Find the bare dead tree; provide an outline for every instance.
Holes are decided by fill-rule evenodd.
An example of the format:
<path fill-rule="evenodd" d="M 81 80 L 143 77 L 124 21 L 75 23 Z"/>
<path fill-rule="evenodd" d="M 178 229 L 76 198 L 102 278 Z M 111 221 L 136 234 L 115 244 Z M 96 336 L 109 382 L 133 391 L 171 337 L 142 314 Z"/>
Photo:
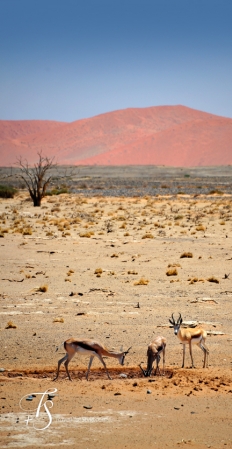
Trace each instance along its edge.
<path fill-rule="evenodd" d="M 42 152 L 38 152 L 38 162 L 34 163 L 34 165 L 30 166 L 27 160 L 23 160 L 21 156 L 17 159 L 17 163 L 16 163 L 19 167 L 21 172 L 19 176 L 25 183 L 35 207 L 41 206 L 41 199 L 45 196 L 47 188 L 52 179 L 52 176 L 49 172 L 52 168 L 58 166 L 54 162 L 54 158 L 50 158 L 42 155 Z"/>

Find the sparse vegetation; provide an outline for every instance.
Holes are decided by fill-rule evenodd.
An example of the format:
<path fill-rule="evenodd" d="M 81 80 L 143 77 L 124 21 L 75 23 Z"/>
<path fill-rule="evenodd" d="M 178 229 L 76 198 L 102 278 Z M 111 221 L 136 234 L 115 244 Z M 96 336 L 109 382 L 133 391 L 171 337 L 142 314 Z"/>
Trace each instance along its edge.
<path fill-rule="evenodd" d="M 180 258 L 192 258 L 193 256 L 192 252 L 185 252 L 181 254 Z"/>
<path fill-rule="evenodd" d="M 15 195 L 18 191 L 14 187 L 10 186 L 8 186 L 0 185 L 0 198 L 14 198 Z"/>
<path fill-rule="evenodd" d="M 166 275 L 169 276 L 174 276 L 178 275 L 178 272 L 176 268 L 170 268 L 172 269 L 168 269 L 166 272 Z"/>
<path fill-rule="evenodd" d="M 148 233 L 144 235 L 143 234 L 142 239 L 152 239 L 155 237 L 150 233 Z"/>
<path fill-rule="evenodd" d="M 94 232 L 90 231 L 88 232 L 84 232 L 79 234 L 80 237 L 91 238 L 92 235 L 94 235 Z"/>
<path fill-rule="evenodd" d="M 53 323 L 54 322 L 64 323 L 64 318 L 62 317 L 57 317 L 53 319 Z"/>
<path fill-rule="evenodd" d="M 196 230 L 199 231 L 205 231 L 206 230 L 205 225 L 204 227 L 201 223 L 200 225 L 196 226 Z"/>
<path fill-rule="evenodd" d="M 48 291 L 48 285 L 44 284 L 46 285 L 41 285 L 37 290 L 37 291 L 42 292 L 44 293 Z"/>
<path fill-rule="evenodd" d="M 141 279 L 135 282 L 134 284 L 135 286 L 142 285 L 148 285 L 149 281 L 149 280 L 142 278 Z"/>
<path fill-rule="evenodd" d="M 213 276 L 212 276 L 208 278 L 207 281 L 212 283 L 216 283 L 219 284 L 219 280 Z"/>
<path fill-rule="evenodd" d="M 17 325 L 12 321 L 8 321 L 7 325 L 6 325 L 5 329 L 11 329 L 9 328 L 16 329 L 17 327 Z"/>

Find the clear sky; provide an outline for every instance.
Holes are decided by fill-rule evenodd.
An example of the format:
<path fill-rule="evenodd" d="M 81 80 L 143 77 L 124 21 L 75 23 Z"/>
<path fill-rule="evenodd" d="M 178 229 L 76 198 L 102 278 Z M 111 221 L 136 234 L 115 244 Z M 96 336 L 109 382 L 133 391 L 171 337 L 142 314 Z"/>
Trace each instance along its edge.
<path fill-rule="evenodd" d="M 72 121 L 110 111 L 132 107 L 140 107 L 181 104 L 189 107 L 232 118 L 232 0 L 0 0 L 0 119 L 46 119 L 64 121 Z"/>

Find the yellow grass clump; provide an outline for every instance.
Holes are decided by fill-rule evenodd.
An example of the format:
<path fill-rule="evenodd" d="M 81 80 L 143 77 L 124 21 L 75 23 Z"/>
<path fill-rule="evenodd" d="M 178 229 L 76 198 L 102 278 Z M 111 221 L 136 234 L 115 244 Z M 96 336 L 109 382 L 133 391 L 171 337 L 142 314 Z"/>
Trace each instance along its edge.
<path fill-rule="evenodd" d="M 141 237 L 143 238 L 141 239 L 153 239 L 154 237 L 151 233 L 147 233 Z"/>
<path fill-rule="evenodd" d="M 206 230 L 205 226 L 204 226 L 201 224 L 195 227 L 197 228 L 194 228 L 198 231 L 205 231 Z"/>
<path fill-rule="evenodd" d="M 167 276 L 174 276 L 178 275 L 178 272 L 176 268 L 174 268 L 167 270 L 166 273 Z"/>
<path fill-rule="evenodd" d="M 135 282 L 134 284 L 135 286 L 140 285 L 147 285 L 149 282 L 149 280 L 142 278 L 140 280 Z"/>
<path fill-rule="evenodd" d="M 90 238 L 93 234 L 94 236 L 94 232 L 93 231 L 89 231 L 89 232 L 80 233 L 79 236 L 81 237 Z"/>
<path fill-rule="evenodd" d="M 126 273 L 130 274 L 135 275 L 139 274 L 138 273 L 138 272 L 134 270 L 130 270 Z"/>
<path fill-rule="evenodd" d="M 13 329 L 17 328 L 17 325 L 12 322 L 13 321 L 8 321 L 8 322 L 5 328 L 6 329 L 15 328 Z"/>
<path fill-rule="evenodd" d="M 210 277 L 206 280 L 209 282 L 215 283 L 219 284 L 219 280 L 213 276 L 211 277 Z"/>
<path fill-rule="evenodd" d="M 181 254 L 180 258 L 192 258 L 193 256 L 194 255 L 190 252 L 185 252 Z"/>
<path fill-rule="evenodd" d="M 57 317 L 53 319 L 53 323 L 54 322 L 64 323 L 64 318 L 62 317 Z"/>
<path fill-rule="evenodd" d="M 98 274 L 96 275 L 101 274 L 103 273 L 103 272 L 102 268 L 96 268 L 94 274 Z"/>

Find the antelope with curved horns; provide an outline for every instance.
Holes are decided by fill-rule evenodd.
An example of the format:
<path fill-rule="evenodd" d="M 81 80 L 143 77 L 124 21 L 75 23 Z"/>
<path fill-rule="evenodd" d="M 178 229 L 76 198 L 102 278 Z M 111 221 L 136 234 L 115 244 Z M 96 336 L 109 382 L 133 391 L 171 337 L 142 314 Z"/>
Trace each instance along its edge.
<path fill-rule="evenodd" d="M 189 346 L 190 355 L 192 363 L 192 368 L 194 368 L 194 365 L 192 353 L 192 344 L 197 344 L 204 354 L 204 358 L 203 369 L 206 365 L 206 361 L 208 362 L 208 358 L 209 350 L 205 344 L 205 340 L 207 336 L 207 332 L 201 328 L 184 328 L 186 329 L 181 328 L 182 320 L 181 314 L 179 312 L 179 317 L 176 323 L 173 314 L 169 321 L 174 329 L 174 333 L 180 340 L 183 345 L 183 359 L 182 368 L 184 368 L 185 356 L 185 345 L 188 344 Z"/>
<path fill-rule="evenodd" d="M 80 353 L 86 355 L 90 355 L 90 358 L 88 368 L 86 375 L 87 380 L 92 363 L 95 356 L 100 360 L 104 367 L 108 377 L 111 381 L 111 378 L 109 374 L 105 363 L 102 356 L 117 358 L 121 365 L 124 365 L 124 361 L 125 357 L 128 353 L 131 347 L 126 351 L 118 352 L 110 351 L 102 344 L 98 341 L 89 339 L 81 340 L 77 340 L 73 338 L 70 338 L 64 342 L 64 347 L 67 353 L 65 356 L 58 361 L 58 365 L 57 374 L 54 381 L 58 379 L 61 364 L 64 363 L 67 375 L 70 381 L 72 380 L 69 373 L 68 368 L 69 363 L 76 353 Z"/>
<path fill-rule="evenodd" d="M 159 362 L 161 357 L 160 354 L 163 353 L 163 373 L 164 375 L 165 357 L 166 340 L 165 338 L 161 336 L 157 336 L 148 346 L 147 353 L 147 368 L 145 371 L 142 367 L 141 364 L 139 365 L 145 377 L 150 377 L 152 372 L 153 366 L 153 362 L 156 361 L 156 364 L 155 375 L 157 371 L 158 371 L 160 375 Z"/>

